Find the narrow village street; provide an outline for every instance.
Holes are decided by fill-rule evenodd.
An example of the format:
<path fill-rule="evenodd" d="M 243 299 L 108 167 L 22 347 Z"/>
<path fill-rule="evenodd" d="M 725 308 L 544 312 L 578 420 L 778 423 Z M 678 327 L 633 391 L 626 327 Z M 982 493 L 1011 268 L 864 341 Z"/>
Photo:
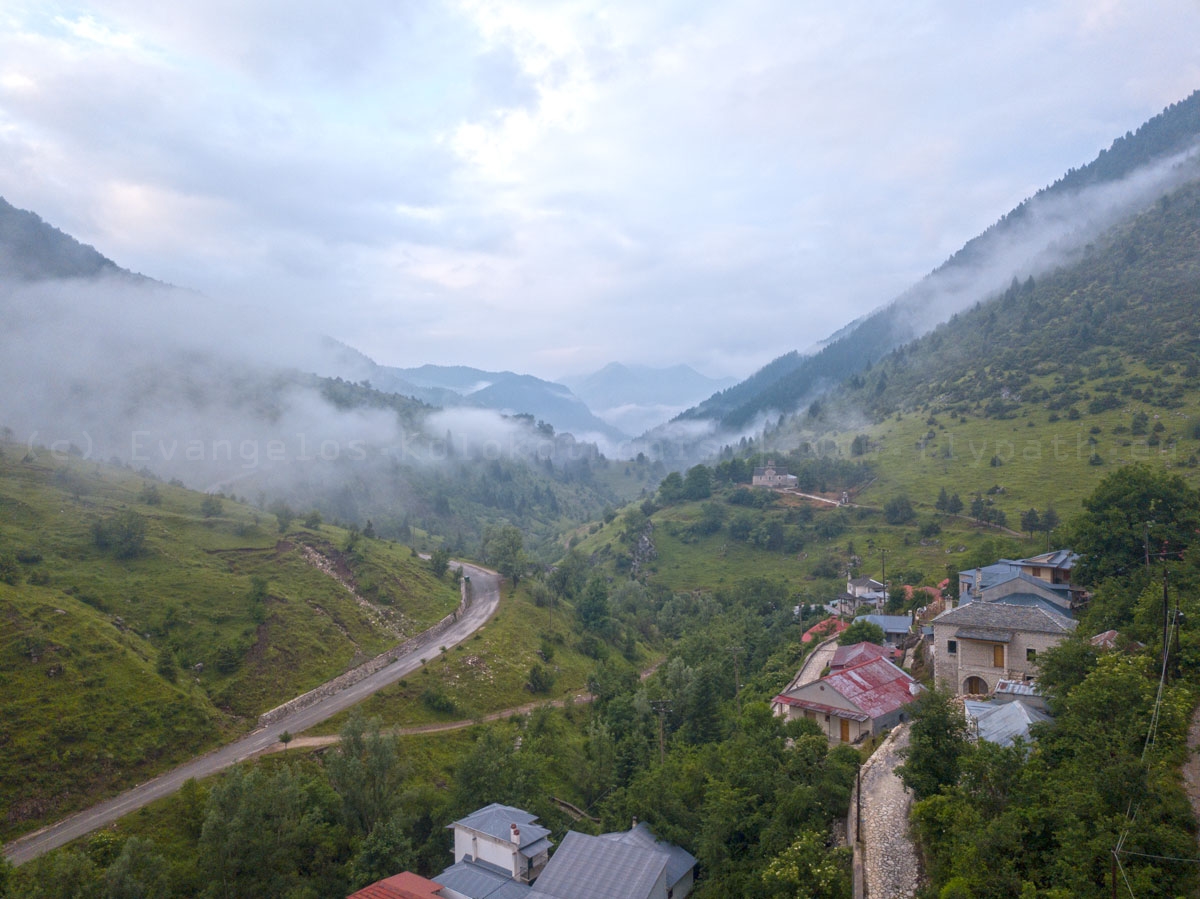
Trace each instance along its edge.
<path fill-rule="evenodd" d="M 862 768 L 862 863 L 865 899 L 910 899 L 915 895 L 919 880 L 919 867 L 916 850 L 908 835 L 908 817 L 912 797 L 894 771 L 902 761 L 900 751 L 909 745 L 909 730 L 906 724 L 895 728 Z"/>

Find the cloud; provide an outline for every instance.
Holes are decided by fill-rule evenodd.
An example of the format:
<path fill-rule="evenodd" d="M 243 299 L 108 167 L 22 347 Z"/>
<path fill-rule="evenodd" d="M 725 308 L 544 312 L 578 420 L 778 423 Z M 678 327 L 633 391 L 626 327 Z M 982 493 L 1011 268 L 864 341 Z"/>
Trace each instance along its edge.
<path fill-rule="evenodd" d="M 620 3 L 471 0 L 404 4 L 347 0 L 334 15 L 315 1 L 86 2 L 33 4 L 0 13 L 0 193 L 136 270 L 281 315 L 300 309 L 386 363 L 457 362 L 556 376 L 611 361 L 687 362 L 740 376 L 790 348 L 807 345 L 898 294 L 1025 197 L 1200 84 L 1194 41 L 1200 10 L 1191 0 L 1030 3 L 980 8 L 936 0 L 883 7 L 858 0 L 834 9 L 781 2 Z"/>

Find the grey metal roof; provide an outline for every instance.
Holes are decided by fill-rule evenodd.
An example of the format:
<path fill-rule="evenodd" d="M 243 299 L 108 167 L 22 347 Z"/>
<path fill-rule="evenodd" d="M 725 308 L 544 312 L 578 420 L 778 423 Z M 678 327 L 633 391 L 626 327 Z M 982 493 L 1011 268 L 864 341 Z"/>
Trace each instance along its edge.
<path fill-rule="evenodd" d="M 1060 569 L 1071 569 L 1080 558 L 1079 554 L 1066 549 L 1052 551 L 1020 560 L 1023 564 L 1048 567 Z"/>
<path fill-rule="evenodd" d="M 977 701 L 965 700 L 964 705 L 965 711 L 973 721 L 979 738 L 1001 746 L 1011 746 L 1018 737 L 1027 742 L 1031 740 L 1030 727 L 1034 724 L 1053 720 L 1050 715 L 1020 700 L 1001 703 L 993 701 Z"/>
<path fill-rule="evenodd" d="M 548 852 L 553 844 L 548 838 L 543 838 L 527 845 L 523 845 L 519 850 L 520 854 L 527 858 L 533 858 L 543 852 Z"/>
<path fill-rule="evenodd" d="M 1044 608 L 1010 604 L 1002 600 L 991 602 L 974 602 L 946 611 L 934 619 L 934 625 L 953 625 L 961 627 L 979 627 L 992 629 L 1058 634 L 1068 634 L 1078 622 Z"/>
<path fill-rule="evenodd" d="M 512 873 L 488 862 L 471 859 L 469 856 L 445 869 L 435 880 L 441 885 L 472 899 L 522 899 L 530 894 L 532 888 L 512 878 Z"/>
<path fill-rule="evenodd" d="M 686 875 L 697 863 L 697 859 L 681 847 L 659 840 L 654 835 L 645 822 L 640 822 L 630 830 L 601 835 L 603 839 L 607 839 L 626 844 L 667 853 L 667 884 L 670 888 Z"/>
<path fill-rule="evenodd" d="M 663 852 L 569 831 L 532 888 L 532 896 L 552 896 L 556 899 L 647 899 L 661 877 L 665 880 L 668 855 Z"/>
<path fill-rule="evenodd" d="M 521 809 L 497 803 L 493 803 L 453 823 L 450 828 L 459 826 L 471 829 L 499 840 L 510 841 L 511 825 L 516 824 L 520 832 L 520 846 L 524 847 L 549 836 L 549 830 L 535 823 L 537 817 Z"/>
<path fill-rule="evenodd" d="M 1056 604 L 1043 596 L 1033 593 L 1012 593 L 994 601 L 1002 602 L 1012 605 L 1020 605 L 1041 608 L 1066 618 L 1072 618 L 1071 611 Z"/>

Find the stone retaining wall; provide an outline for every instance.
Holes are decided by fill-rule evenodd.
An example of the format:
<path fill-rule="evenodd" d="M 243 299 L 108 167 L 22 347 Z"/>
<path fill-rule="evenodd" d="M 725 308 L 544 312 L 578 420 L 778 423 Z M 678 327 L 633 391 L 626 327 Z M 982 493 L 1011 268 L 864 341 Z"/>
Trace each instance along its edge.
<path fill-rule="evenodd" d="M 457 608 L 433 626 L 417 635 L 335 678 L 260 715 L 258 722 L 259 727 L 267 726 L 294 712 L 351 686 L 393 663 L 403 656 L 416 651 L 431 644 L 454 624 L 471 604 L 471 585 L 465 577 L 461 582 L 461 599 Z"/>

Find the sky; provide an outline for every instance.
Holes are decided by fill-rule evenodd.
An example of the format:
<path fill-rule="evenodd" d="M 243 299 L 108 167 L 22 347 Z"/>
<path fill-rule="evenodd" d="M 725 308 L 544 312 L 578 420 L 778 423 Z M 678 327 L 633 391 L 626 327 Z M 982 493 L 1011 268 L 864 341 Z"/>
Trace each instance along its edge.
<path fill-rule="evenodd" d="M 273 326 L 332 334 L 388 365 L 463 364 L 554 378 L 593 371 L 612 361 L 657 365 L 689 364 L 711 376 L 744 377 L 783 352 L 805 348 L 899 294 L 1015 205 L 1200 86 L 1199 0 L 1044 0 L 991 4 L 920 0 L 900 4 L 782 0 L 626 2 L 622 0 L 341 0 L 109 0 L 0 0 L 0 195 L 135 271 L 221 299 L 273 340 Z"/>

